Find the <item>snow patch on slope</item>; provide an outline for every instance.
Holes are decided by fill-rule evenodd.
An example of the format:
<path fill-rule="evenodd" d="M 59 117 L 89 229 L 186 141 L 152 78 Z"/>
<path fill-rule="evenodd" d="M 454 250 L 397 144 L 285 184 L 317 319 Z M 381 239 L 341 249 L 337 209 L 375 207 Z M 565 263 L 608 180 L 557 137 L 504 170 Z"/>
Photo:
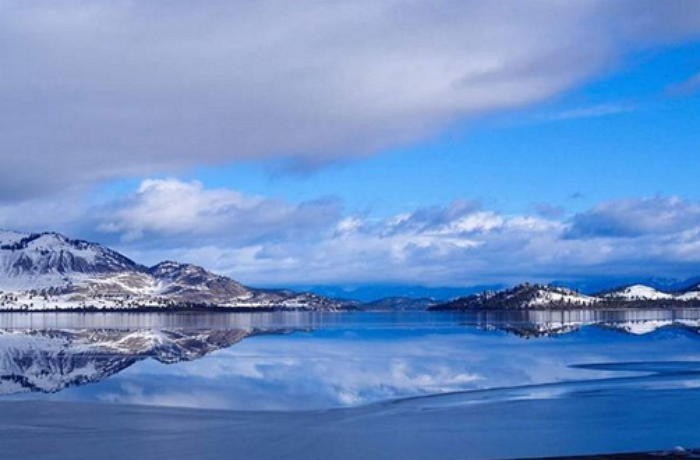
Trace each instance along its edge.
<path fill-rule="evenodd" d="M 556 303 L 568 303 L 578 305 L 588 305 L 599 301 L 599 299 L 570 290 L 562 288 L 553 289 L 538 289 L 532 299 L 526 304 L 529 306 L 541 306 Z"/>
<path fill-rule="evenodd" d="M 673 295 L 656 290 L 653 287 L 637 284 L 605 294 L 603 297 L 620 300 L 656 300 L 671 299 L 675 297 Z"/>

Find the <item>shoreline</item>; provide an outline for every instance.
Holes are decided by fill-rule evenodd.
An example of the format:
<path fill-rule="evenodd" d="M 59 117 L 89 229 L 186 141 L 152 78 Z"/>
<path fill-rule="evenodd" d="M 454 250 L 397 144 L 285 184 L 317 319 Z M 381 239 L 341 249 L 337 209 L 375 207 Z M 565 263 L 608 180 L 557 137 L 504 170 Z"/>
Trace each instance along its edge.
<path fill-rule="evenodd" d="M 537 313 L 568 312 L 609 312 L 632 311 L 672 311 L 687 310 L 700 311 L 700 303 L 694 302 L 690 305 L 656 305 L 634 306 L 624 305 L 614 306 L 610 305 L 593 307 L 594 306 L 578 307 L 549 307 L 500 308 L 488 307 L 453 308 L 430 308 L 419 310 L 364 309 L 355 307 L 351 307 L 332 309 L 318 309 L 311 307 L 292 308 L 288 307 L 148 307 L 122 308 L 67 308 L 45 309 L 0 309 L 0 314 L 39 313 L 78 313 L 82 314 L 95 313 L 257 313 L 285 312 L 330 313 L 386 313 L 401 314 L 424 313 L 448 314 L 473 313 L 522 313 L 533 312 Z"/>
<path fill-rule="evenodd" d="M 627 310 L 631 311 L 640 310 L 680 310 L 684 309 L 695 310 L 700 310 L 700 301 L 684 301 L 675 303 L 671 303 L 659 301 L 649 301 L 631 302 L 601 302 L 597 304 L 577 305 L 559 305 L 527 307 L 449 307 L 445 306 L 429 307 L 426 311 L 437 312 L 475 312 L 498 311 L 544 311 L 548 312 L 557 311 L 616 311 Z"/>
<path fill-rule="evenodd" d="M 35 313 L 212 313 L 216 312 L 225 313 L 251 313 L 258 312 L 262 313 L 279 312 L 322 312 L 327 313 L 359 311 L 356 309 L 337 309 L 333 310 L 317 309 L 309 307 L 292 308 L 286 307 L 215 307 L 146 307 L 124 308 L 68 308 L 46 309 L 0 309 L 0 314 Z"/>

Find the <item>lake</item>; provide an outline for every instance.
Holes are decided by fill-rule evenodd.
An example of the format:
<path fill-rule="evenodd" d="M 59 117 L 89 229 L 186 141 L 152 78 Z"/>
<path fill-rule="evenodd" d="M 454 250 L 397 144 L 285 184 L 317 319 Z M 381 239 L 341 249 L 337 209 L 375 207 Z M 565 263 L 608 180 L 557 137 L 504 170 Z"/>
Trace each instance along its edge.
<path fill-rule="evenodd" d="M 700 427 L 696 415 L 700 405 L 700 310 L 530 311 L 447 313 L 410 312 L 392 313 L 324 313 L 304 312 L 155 314 L 143 313 L 60 313 L 0 314 L 0 458 L 121 458 L 126 447 L 130 458 L 407 458 L 520 458 L 700 447 Z M 31 442 L 39 436 L 46 442 Z"/>

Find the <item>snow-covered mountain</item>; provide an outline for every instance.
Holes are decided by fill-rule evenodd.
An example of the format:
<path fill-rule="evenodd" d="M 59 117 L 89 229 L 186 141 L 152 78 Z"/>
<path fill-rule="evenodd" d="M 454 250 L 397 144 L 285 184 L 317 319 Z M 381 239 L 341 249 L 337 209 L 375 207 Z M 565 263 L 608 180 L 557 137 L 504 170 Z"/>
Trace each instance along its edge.
<path fill-rule="evenodd" d="M 673 301 L 688 302 L 700 300 L 700 285 L 694 285 L 681 291 L 673 292 L 664 292 L 645 285 L 635 284 L 599 294 L 599 297 L 609 300 L 626 301 Z"/>
<path fill-rule="evenodd" d="M 255 333 L 255 330 L 235 330 L 191 331 L 171 330 L 139 330 L 135 331 L 103 330 L 0 330 L 0 395 L 31 391 L 51 393 L 73 386 L 100 381 L 140 361 L 149 357 L 166 364 L 197 359 L 213 351 L 228 347 Z"/>
<path fill-rule="evenodd" d="M 245 286 L 227 277 L 215 274 L 195 265 L 166 261 L 149 268 L 139 264 L 117 252 L 96 243 L 72 239 L 56 233 L 25 234 L 14 232 L 0 231 L 0 310 L 133 309 L 142 308 L 193 308 L 197 307 L 246 308 L 338 309 L 343 307 L 342 303 L 313 294 L 253 289 Z"/>
<path fill-rule="evenodd" d="M 584 307 L 591 306 L 600 301 L 597 297 L 588 296 L 567 288 L 546 285 L 525 283 L 503 291 L 487 291 L 482 293 L 456 299 L 430 308 L 435 310 L 486 309 L 516 309 L 539 308 L 572 307 Z"/>
<path fill-rule="evenodd" d="M 660 291 L 648 286 L 637 284 L 593 295 L 586 295 L 570 289 L 556 286 L 526 283 L 501 291 L 487 291 L 482 293 L 460 298 L 428 308 L 434 310 L 502 309 L 574 309 L 591 308 L 684 307 L 700 307 L 700 286 L 695 286 L 684 291 L 671 293 Z"/>
<path fill-rule="evenodd" d="M 681 300 L 692 301 L 696 301 L 700 300 L 700 284 L 695 284 L 691 286 L 676 294 L 675 297 Z"/>
<path fill-rule="evenodd" d="M 14 232 L 0 231 L 0 286 L 5 289 L 18 288 L 42 288 L 64 284 L 67 280 L 85 275 L 91 276 L 124 272 L 144 272 L 148 270 L 122 255 L 101 245 L 80 240 L 73 240 L 57 233 L 25 234 Z"/>
<path fill-rule="evenodd" d="M 669 299 L 673 298 L 673 295 L 668 293 L 663 292 L 648 286 L 636 284 L 618 289 L 602 294 L 601 297 L 614 300 L 656 300 Z"/>

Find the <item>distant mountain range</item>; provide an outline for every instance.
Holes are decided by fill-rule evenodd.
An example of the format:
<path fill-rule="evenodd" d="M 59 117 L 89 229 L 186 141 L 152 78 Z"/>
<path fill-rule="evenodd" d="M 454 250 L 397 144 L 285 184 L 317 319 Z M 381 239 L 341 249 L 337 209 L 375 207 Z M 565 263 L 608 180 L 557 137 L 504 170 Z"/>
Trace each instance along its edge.
<path fill-rule="evenodd" d="M 673 292 L 664 292 L 649 286 L 637 284 L 611 290 L 604 291 L 594 295 L 587 295 L 571 289 L 557 286 L 525 283 L 512 288 L 499 291 L 489 291 L 455 299 L 451 301 L 430 306 L 428 310 L 468 310 L 491 309 L 495 310 L 530 309 L 638 308 L 700 307 L 700 284 L 695 284 L 685 289 Z"/>
<path fill-rule="evenodd" d="M 51 232 L 32 234 L 0 231 L 0 311 L 95 310 L 176 309 L 190 308 L 252 309 L 297 309 L 334 310 L 346 307 L 345 303 L 314 294 L 280 290 L 266 290 L 247 287 L 230 278 L 212 273 L 198 266 L 170 261 L 166 261 L 150 267 L 139 264 L 119 253 L 96 243 L 72 239 L 60 234 Z"/>
<path fill-rule="evenodd" d="M 350 299 L 365 304 L 372 303 L 386 299 L 396 299 L 400 298 L 411 299 L 432 299 L 436 302 L 444 302 L 459 297 L 466 296 L 488 290 L 498 290 L 508 286 L 504 284 L 472 285 L 459 287 L 453 286 L 428 286 L 402 283 L 368 283 L 366 284 L 333 284 L 317 285 L 309 284 L 289 286 L 294 290 L 306 292 L 312 292 L 322 296 L 340 299 Z"/>
<path fill-rule="evenodd" d="M 356 308 L 366 311 L 418 311 L 427 310 L 428 308 L 439 304 L 439 302 L 432 298 L 396 296 L 397 297 L 388 297 L 369 302 L 358 304 Z"/>
<path fill-rule="evenodd" d="M 385 289 L 380 286 L 337 291 L 329 288 L 325 292 L 337 294 L 332 297 L 314 288 L 315 293 L 288 290 L 258 289 L 246 286 L 228 277 L 212 273 L 199 266 L 171 261 L 165 261 L 149 267 L 137 263 L 118 252 L 96 243 L 73 239 L 54 232 L 27 234 L 10 231 L 0 231 L 0 311 L 49 311 L 226 309 L 239 310 L 270 310 L 281 309 L 334 310 L 349 309 L 397 311 L 410 310 L 527 309 L 670 307 L 700 307 L 700 283 L 694 282 L 687 288 L 662 291 L 650 285 L 634 284 L 589 295 L 564 287 L 536 284 L 522 284 L 513 288 L 496 290 L 485 287 L 457 288 L 427 288 L 391 286 Z"/>

